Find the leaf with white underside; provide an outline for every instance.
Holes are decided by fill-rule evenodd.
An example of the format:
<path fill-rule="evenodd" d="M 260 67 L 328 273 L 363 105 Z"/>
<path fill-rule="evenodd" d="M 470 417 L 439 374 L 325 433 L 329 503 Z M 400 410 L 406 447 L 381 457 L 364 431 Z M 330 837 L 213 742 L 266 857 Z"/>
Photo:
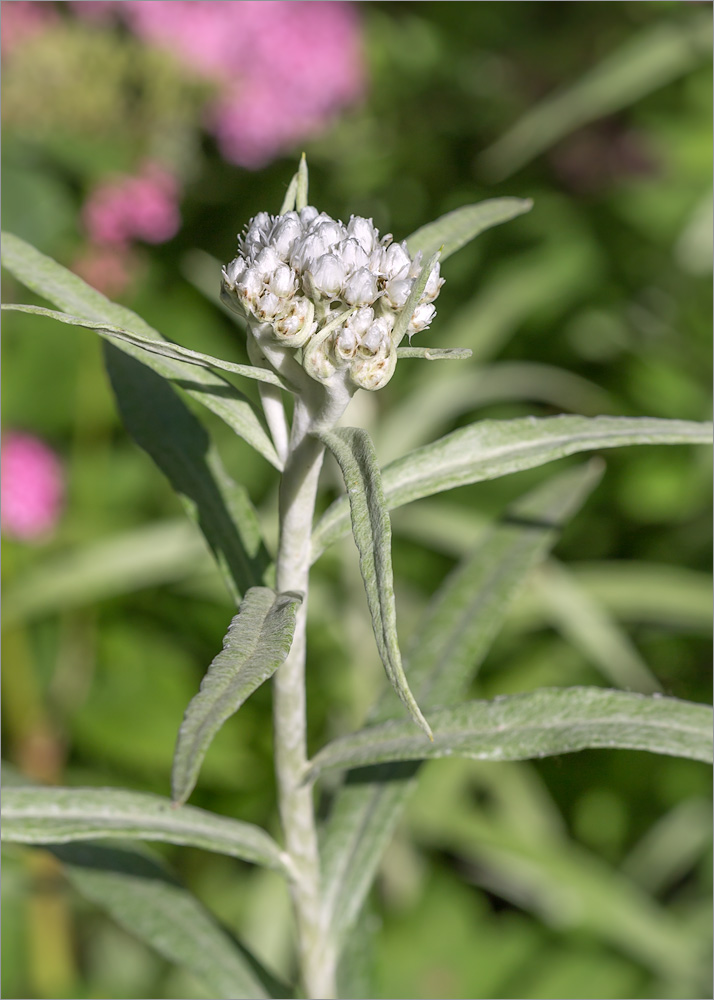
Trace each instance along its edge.
<path fill-rule="evenodd" d="M 397 358 L 419 358 L 432 361 L 437 360 L 464 360 L 472 357 L 472 351 L 469 349 L 455 348 L 447 348 L 439 349 L 419 347 L 399 347 L 397 350 Z"/>
<path fill-rule="evenodd" d="M 2 841 L 38 845 L 111 838 L 136 839 L 192 846 L 268 867 L 284 875 L 289 876 L 288 864 L 284 854 L 272 838 L 259 827 L 189 806 L 178 808 L 169 799 L 156 795 L 111 788 L 67 788 L 25 786 L 4 788 L 2 798 Z"/>
<path fill-rule="evenodd" d="M 207 430 L 176 392 L 170 382 L 112 344 L 104 342 L 102 346 L 106 366 L 124 425 L 137 444 L 147 452 L 172 485 L 189 515 L 200 527 L 221 570 L 230 593 L 236 599 L 248 589 L 263 582 L 270 560 L 263 542 L 256 513 L 244 487 L 231 479 Z"/>
<path fill-rule="evenodd" d="M 124 342 L 150 353 L 205 368 L 216 368 L 262 382 L 269 383 L 285 390 L 289 389 L 276 373 L 265 369 L 234 363 L 195 351 L 167 341 L 158 341 L 109 324 L 98 324 L 90 320 L 66 313 L 37 306 L 20 304 L 3 304 L 0 308 L 5 311 L 12 311 L 41 316 L 67 324 L 92 330 L 109 340 Z"/>
<path fill-rule="evenodd" d="M 485 531 L 476 547 L 452 572 L 432 599 L 407 649 L 406 663 L 418 700 L 436 705 L 456 702 L 463 697 L 501 627 L 512 602 L 530 571 L 547 553 L 557 539 L 561 528 L 576 512 L 601 479 L 602 462 L 593 462 L 554 476 L 510 506 L 499 522 Z M 334 798 L 322 845 L 326 918 L 339 938 L 345 935 L 356 918 L 404 807 L 415 787 L 418 761 L 382 765 L 364 771 L 349 772 Z M 383 697 L 368 721 L 376 722 L 392 717 L 390 699 Z"/>
<path fill-rule="evenodd" d="M 353 534 L 359 553 L 360 568 L 363 578 L 377 646 L 390 682 L 413 719 L 431 739 L 431 731 L 410 690 L 402 664 L 398 643 L 391 557 L 391 527 L 382 489 L 380 474 L 373 445 L 365 430 L 354 428 L 340 428 L 335 430 L 319 432 L 320 440 L 330 449 L 342 471 L 349 501 Z"/>
<path fill-rule="evenodd" d="M 506 222 L 530 210 L 534 203 L 529 199 L 503 197 L 465 206 L 445 214 L 436 220 L 418 229 L 407 238 L 407 246 L 412 258 L 420 249 L 427 257 L 442 247 L 441 258 L 442 262 L 485 230 Z"/>
<path fill-rule="evenodd" d="M 327 744 L 310 763 L 306 778 L 313 780 L 329 769 L 363 767 L 387 762 L 457 756 L 496 761 L 526 760 L 592 748 L 633 749 L 709 762 L 712 758 L 712 711 L 708 706 L 675 699 L 605 689 L 583 687 L 562 689 L 540 689 L 530 693 L 496 698 L 491 701 L 474 701 L 430 712 L 434 739 L 428 746 L 414 734 L 411 727 L 398 720 L 367 728 Z"/>
<path fill-rule="evenodd" d="M 195 786 L 203 759 L 215 735 L 228 718 L 235 714 L 248 697 L 265 681 L 269 679 L 287 656 L 293 639 L 296 611 L 302 600 L 301 595 L 288 592 L 279 594 L 266 587 L 253 587 L 246 593 L 238 613 L 232 620 L 223 641 L 223 648 L 210 665 L 198 693 L 189 704 L 180 729 L 174 756 L 172 775 L 172 796 L 175 802 L 185 802 Z"/>
<path fill-rule="evenodd" d="M 129 933 L 147 944 L 169 961 L 185 969 L 196 977 L 211 997 L 223 1000 L 263 1000 L 290 996 L 291 992 L 276 982 L 254 957 L 227 932 L 191 892 L 182 885 L 157 859 L 136 850 L 87 844 L 50 845 L 48 849 L 63 863 L 63 869 L 69 880 L 80 894 L 106 912 Z"/>
<path fill-rule="evenodd" d="M 712 443 L 711 424 L 645 417 L 587 417 L 566 415 L 542 418 L 527 417 L 510 420 L 482 420 L 455 431 L 388 464 L 381 473 L 387 508 L 392 509 L 423 497 L 484 480 L 495 478 L 538 466 L 579 452 L 632 445 Z M 331 505 L 318 523 L 313 534 L 313 559 L 348 530 L 349 514 L 346 498 L 340 498 Z"/>
<path fill-rule="evenodd" d="M 162 335 L 131 310 L 112 302 L 77 276 L 15 235 L 4 232 L 2 236 L 2 265 L 21 283 L 62 310 L 89 320 L 123 329 L 146 339 L 166 343 Z M 234 431 L 278 469 L 282 467 L 273 444 L 248 399 L 228 381 L 215 371 L 171 358 L 148 353 L 146 349 L 124 342 L 120 349 L 136 358 L 166 379 L 174 380 L 194 398 L 224 420 Z"/>

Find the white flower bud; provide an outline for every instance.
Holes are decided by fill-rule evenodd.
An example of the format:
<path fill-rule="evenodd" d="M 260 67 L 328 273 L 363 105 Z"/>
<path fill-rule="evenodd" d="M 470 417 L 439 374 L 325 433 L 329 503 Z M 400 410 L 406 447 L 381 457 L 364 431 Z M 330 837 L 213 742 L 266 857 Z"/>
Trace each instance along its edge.
<path fill-rule="evenodd" d="M 254 270 L 267 282 L 275 270 L 281 263 L 279 256 L 272 246 L 265 246 L 258 254 L 253 265 Z"/>
<path fill-rule="evenodd" d="M 293 270 L 284 264 L 279 264 L 271 275 L 268 285 L 271 292 L 282 298 L 286 298 L 293 295 L 297 286 L 297 281 Z"/>
<path fill-rule="evenodd" d="M 255 314 L 258 319 L 265 321 L 272 320 L 280 310 L 282 306 L 281 300 L 276 295 L 268 291 L 263 293 L 254 307 Z"/>
<path fill-rule="evenodd" d="M 313 206 L 307 206 L 299 212 L 300 221 L 305 228 L 309 227 L 320 214 L 317 208 Z"/>
<path fill-rule="evenodd" d="M 339 223 L 328 218 L 311 228 L 311 232 L 318 236 L 323 242 L 326 248 L 331 248 L 340 243 L 345 237 L 344 227 Z"/>
<path fill-rule="evenodd" d="M 413 285 L 413 280 L 404 278 L 394 278 L 386 283 L 384 300 L 392 309 L 400 309 L 405 305 Z"/>
<path fill-rule="evenodd" d="M 365 306 L 374 302 L 378 295 L 377 280 L 374 274 L 365 266 L 355 271 L 345 282 L 343 294 L 344 301 L 350 305 Z"/>
<path fill-rule="evenodd" d="M 252 267 L 249 267 L 245 272 L 237 284 L 236 289 L 240 298 L 246 303 L 250 305 L 258 298 L 263 288 L 262 276 Z"/>
<path fill-rule="evenodd" d="M 315 332 L 317 324 L 313 321 L 314 313 L 314 308 L 311 302 L 304 298 L 294 298 L 286 314 L 279 318 L 275 323 L 274 330 L 279 340 L 283 343 L 294 348 L 302 347 Z"/>
<path fill-rule="evenodd" d="M 410 336 L 427 328 L 431 322 L 436 312 L 436 307 L 432 304 L 422 303 L 417 306 L 412 315 L 407 331 Z"/>
<path fill-rule="evenodd" d="M 345 278 L 345 268 L 341 261 L 333 254 L 325 253 L 315 263 L 312 268 L 303 274 L 303 285 L 309 295 L 315 295 L 330 299 L 338 297 Z"/>
<path fill-rule="evenodd" d="M 358 309 L 355 313 L 350 316 L 346 322 L 345 327 L 353 331 L 360 340 L 374 321 L 374 311 L 369 305 Z"/>
<path fill-rule="evenodd" d="M 429 277 L 421 298 L 421 302 L 432 302 L 438 295 L 441 287 L 444 283 L 444 279 L 440 277 L 440 271 L 439 262 L 437 261 Z"/>
<path fill-rule="evenodd" d="M 229 288 L 234 289 L 236 284 L 243 276 L 247 269 L 247 264 L 244 258 L 239 256 L 233 259 L 226 267 L 222 269 L 222 273 L 224 281 Z"/>
<path fill-rule="evenodd" d="M 294 244 L 303 234 L 303 228 L 300 222 L 299 218 L 295 212 L 290 212 L 278 218 L 271 235 L 271 244 L 282 259 L 287 260 L 289 254 Z"/>
<path fill-rule="evenodd" d="M 377 317 L 366 332 L 362 337 L 360 346 L 367 352 L 375 355 L 380 348 L 390 342 L 390 328 L 388 323 L 384 317 Z"/>
<path fill-rule="evenodd" d="M 423 251 L 419 250 L 413 260 L 409 269 L 408 276 L 412 278 L 415 278 L 419 276 L 422 267 Z"/>
<path fill-rule="evenodd" d="M 317 259 L 325 253 L 328 249 L 323 240 L 315 234 L 311 233 L 296 241 L 292 249 L 290 256 L 290 263 L 296 270 L 301 271 L 312 269 Z"/>
<path fill-rule="evenodd" d="M 397 360 L 396 350 L 389 340 L 376 355 L 362 356 L 358 353 L 350 368 L 350 377 L 353 383 L 362 388 L 372 391 L 378 390 L 386 385 L 391 378 L 395 369 Z"/>
<path fill-rule="evenodd" d="M 347 325 L 344 326 L 336 336 L 334 344 L 334 352 L 337 358 L 343 361 L 351 360 L 355 356 L 358 345 L 358 337 L 354 330 Z"/>
<path fill-rule="evenodd" d="M 411 263 L 411 258 L 406 248 L 406 243 L 398 244 L 393 243 L 384 250 L 384 270 L 389 278 L 406 277 Z"/>
<path fill-rule="evenodd" d="M 370 254 L 377 244 L 377 232 L 371 220 L 356 216 L 351 216 L 350 221 L 347 226 L 347 234 L 356 239 L 367 253 Z"/>
<path fill-rule="evenodd" d="M 341 242 L 333 251 L 337 255 L 341 258 L 348 272 L 354 271 L 360 268 L 368 266 L 369 256 L 359 242 L 353 238 L 348 238 Z"/>

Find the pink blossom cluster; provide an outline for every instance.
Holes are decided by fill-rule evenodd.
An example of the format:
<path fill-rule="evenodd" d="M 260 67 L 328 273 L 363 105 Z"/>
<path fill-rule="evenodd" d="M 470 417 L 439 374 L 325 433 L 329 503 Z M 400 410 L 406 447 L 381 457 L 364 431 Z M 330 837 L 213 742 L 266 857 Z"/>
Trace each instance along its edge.
<path fill-rule="evenodd" d="M 2 474 L 0 481 L 0 521 L 3 533 L 21 540 L 29 540 L 45 536 L 55 528 L 60 515 L 64 494 L 64 483 L 61 463 L 55 453 L 43 442 L 35 436 L 23 432 L 13 431 L 3 435 L 1 452 Z"/>
<path fill-rule="evenodd" d="M 157 164 L 149 162 L 143 165 L 138 174 L 121 176 L 106 182 L 95 189 L 86 202 L 83 209 L 83 221 L 92 242 L 104 246 L 128 246 L 134 239 L 150 243 L 162 243 L 174 236 L 180 226 L 181 221 L 178 206 L 179 189 L 176 179 L 167 171 Z"/>
<path fill-rule="evenodd" d="M 0 22 L 0 45 L 3 55 L 7 55 L 20 44 L 51 27 L 57 22 L 56 12 L 51 4 L 38 2 L 34 0 L 3 0 L 1 7 L 2 16 Z"/>
<path fill-rule="evenodd" d="M 338 110 L 360 98 L 365 86 L 365 71 L 359 23 L 355 5 L 341 0 L 293 0 L 132 0 L 72 3 L 79 16 L 103 20 L 114 9 L 143 40 L 169 49 L 194 69 L 218 81 L 220 93 L 207 112 L 207 125 L 215 134 L 223 155 L 232 162 L 254 170 L 297 142 L 324 127 Z"/>

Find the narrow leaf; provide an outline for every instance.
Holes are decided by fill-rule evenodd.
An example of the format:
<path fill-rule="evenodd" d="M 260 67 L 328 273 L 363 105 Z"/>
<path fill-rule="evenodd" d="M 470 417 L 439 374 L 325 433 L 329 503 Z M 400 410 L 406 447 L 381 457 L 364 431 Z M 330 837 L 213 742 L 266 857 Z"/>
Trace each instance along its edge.
<path fill-rule="evenodd" d="M 407 238 L 407 246 L 412 257 L 421 250 L 427 258 L 442 247 L 441 261 L 446 259 L 485 230 L 508 221 L 532 209 L 533 202 L 529 199 L 505 197 L 493 199 L 459 208 L 420 228 Z"/>
<path fill-rule="evenodd" d="M 151 457 L 168 479 L 201 529 L 222 571 L 231 592 L 236 598 L 250 587 L 261 583 L 270 560 L 261 538 L 257 517 L 244 488 L 233 482 L 226 472 L 207 431 L 179 397 L 168 381 L 111 344 L 104 343 L 105 361 L 123 422 L 133 438 Z"/>
<path fill-rule="evenodd" d="M 470 358 L 473 355 L 471 349 L 451 348 L 440 349 L 417 347 L 400 347 L 396 350 L 398 359 L 405 358 L 420 358 L 431 361 L 436 360 L 462 360 Z"/>
<path fill-rule="evenodd" d="M 485 532 L 474 551 L 454 570 L 434 597 L 409 645 L 406 660 L 418 699 L 437 705 L 459 700 L 484 659 L 524 579 L 557 540 L 561 528 L 572 517 L 601 478 L 601 463 L 593 463 L 556 475 L 509 507 L 501 521 Z M 338 936 L 345 934 L 357 917 L 404 806 L 416 786 L 417 762 L 404 762 L 351 771 L 336 794 L 322 844 L 326 917 Z M 371 716 L 371 722 L 389 717 L 390 708 L 383 697 Z"/>
<path fill-rule="evenodd" d="M 303 153 L 300 160 L 297 175 L 296 196 L 295 207 L 298 212 L 308 206 L 308 199 L 309 183 L 307 162 L 305 153 Z"/>
<path fill-rule="evenodd" d="M 126 838 L 186 845 L 227 855 L 267 867 L 287 876 L 289 872 L 286 857 L 272 838 L 259 827 L 189 806 L 178 808 L 168 799 L 155 795 L 110 788 L 47 788 L 25 786 L 4 788 L 2 799 L 3 814 L 2 839 L 6 842 L 33 844 L 54 844 L 103 838 Z"/>
<path fill-rule="evenodd" d="M 288 388 L 275 373 L 266 369 L 234 363 L 195 351 L 167 341 L 157 341 L 108 324 L 99 325 L 95 322 L 66 313 L 31 305 L 3 304 L 2 310 L 21 312 L 50 318 L 69 325 L 77 326 L 92 330 L 109 340 L 124 342 L 150 353 L 205 368 L 216 368 L 262 382 L 269 383 L 283 389 Z"/>
<path fill-rule="evenodd" d="M 383 486 L 387 507 L 391 509 L 428 495 L 535 467 L 565 456 L 584 451 L 630 445 L 696 443 L 711 443 L 711 424 L 645 417 L 587 417 L 566 415 L 542 418 L 529 417 L 503 421 L 485 420 L 464 427 L 387 465 L 383 471 Z M 316 526 L 313 536 L 313 559 L 348 530 L 348 503 L 344 497 L 331 505 Z"/>
<path fill-rule="evenodd" d="M 80 894 L 108 913 L 121 926 L 147 944 L 169 961 L 184 968 L 197 977 L 212 997 L 228 1000 L 262 1000 L 290 995 L 276 984 L 270 988 L 272 978 L 246 949 L 239 945 L 191 893 L 172 876 L 156 859 L 136 851 L 89 844 L 68 844 L 51 847 L 51 851 L 63 864 L 67 877 Z"/>
<path fill-rule="evenodd" d="M 77 276 L 21 239 L 9 233 L 2 233 L 2 264 L 14 277 L 28 288 L 66 312 L 131 332 L 145 339 L 165 342 L 165 338 L 130 309 L 112 302 Z M 251 404 L 230 382 L 214 371 L 171 358 L 148 354 L 143 348 L 124 342 L 120 349 L 146 364 L 165 378 L 173 380 L 193 397 L 221 418 L 241 437 L 278 469 L 282 467 L 273 445 Z"/>
<path fill-rule="evenodd" d="M 284 214 L 295 209 L 299 174 L 296 172 L 291 179 L 285 194 L 280 210 L 279 214 L 283 215 Z"/>
<path fill-rule="evenodd" d="M 398 643 L 391 557 L 391 527 L 383 493 L 378 465 L 371 440 L 364 430 L 352 428 L 340 428 L 334 431 L 323 431 L 318 436 L 335 456 L 343 475 L 349 500 L 353 534 L 359 553 L 361 574 L 363 578 L 377 646 L 388 677 L 393 687 L 414 720 L 431 739 L 431 731 L 410 690 L 403 668 Z"/>
<path fill-rule="evenodd" d="M 497 698 L 492 701 L 470 701 L 456 707 L 430 711 L 434 741 L 425 745 L 407 724 L 396 720 L 370 727 L 327 744 L 311 762 L 306 778 L 313 780 L 328 769 L 360 767 L 397 761 L 429 759 L 456 755 L 484 760 L 508 761 L 538 758 L 592 748 L 633 749 L 709 762 L 712 758 L 712 710 L 707 706 L 671 698 L 650 697 L 634 693 L 594 688 L 570 688 L 566 689 L 540 689 L 531 693 Z"/>
<path fill-rule="evenodd" d="M 429 277 L 440 259 L 441 253 L 438 247 L 422 267 L 405 303 L 398 314 L 393 328 L 391 332 L 391 341 L 397 348 L 406 334 L 412 316 L 426 287 Z"/>
<path fill-rule="evenodd" d="M 172 796 L 175 802 L 185 802 L 195 786 L 203 759 L 215 735 L 226 720 L 235 714 L 251 693 L 270 677 L 285 659 L 291 646 L 295 625 L 296 610 L 302 599 L 300 595 L 289 593 L 277 594 L 269 588 L 253 587 L 246 594 L 236 615 L 232 620 L 223 642 L 223 650 L 214 658 L 201 684 L 200 691 L 190 702 L 180 728 L 174 757 L 172 777 Z"/>

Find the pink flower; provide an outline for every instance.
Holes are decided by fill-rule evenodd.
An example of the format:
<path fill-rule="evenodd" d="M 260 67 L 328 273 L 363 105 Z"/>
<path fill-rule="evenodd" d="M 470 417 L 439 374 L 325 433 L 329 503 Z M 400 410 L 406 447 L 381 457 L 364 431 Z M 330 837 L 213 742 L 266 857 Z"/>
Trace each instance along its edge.
<path fill-rule="evenodd" d="M 64 484 L 61 464 L 54 452 L 38 438 L 29 434 L 13 431 L 3 436 L 1 453 L 2 475 L 0 482 L 0 521 L 3 533 L 16 538 L 26 540 L 34 539 L 51 532 L 55 527 L 59 518 L 64 494 Z"/>
<path fill-rule="evenodd" d="M 135 33 L 148 42 L 169 49 L 193 69 L 219 82 L 220 94 L 207 113 L 207 124 L 216 136 L 223 155 L 232 162 L 250 168 L 259 167 L 308 136 L 326 127 L 339 109 L 361 98 L 365 88 L 365 69 L 359 20 L 355 5 L 341 0 L 292 0 L 128 0 L 103 4 L 125 19 Z M 72 4 L 79 15 L 90 16 L 93 3 L 83 2 Z"/>
<path fill-rule="evenodd" d="M 104 246 L 90 245 L 72 262 L 71 269 L 89 284 L 110 298 L 119 297 L 125 292 L 135 277 L 137 270 L 137 263 L 131 250 L 125 246 Z"/>
<path fill-rule="evenodd" d="M 56 12 L 51 4 L 37 0 L 3 0 L 1 5 L 2 13 L 0 34 L 2 53 L 7 54 L 23 42 L 47 29 L 56 23 L 57 17 Z"/>
<path fill-rule="evenodd" d="M 181 221 L 177 203 L 178 187 L 176 180 L 164 169 L 154 163 L 146 163 L 137 176 L 123 176 L 99 186 L 90 196 L 83 209 L 83 220 L 91 240 L 100 245 L 126 246 L 133 240 L 138 239 L 148 243 L 162 243 L 174 236 L 180 227 Z"/>

